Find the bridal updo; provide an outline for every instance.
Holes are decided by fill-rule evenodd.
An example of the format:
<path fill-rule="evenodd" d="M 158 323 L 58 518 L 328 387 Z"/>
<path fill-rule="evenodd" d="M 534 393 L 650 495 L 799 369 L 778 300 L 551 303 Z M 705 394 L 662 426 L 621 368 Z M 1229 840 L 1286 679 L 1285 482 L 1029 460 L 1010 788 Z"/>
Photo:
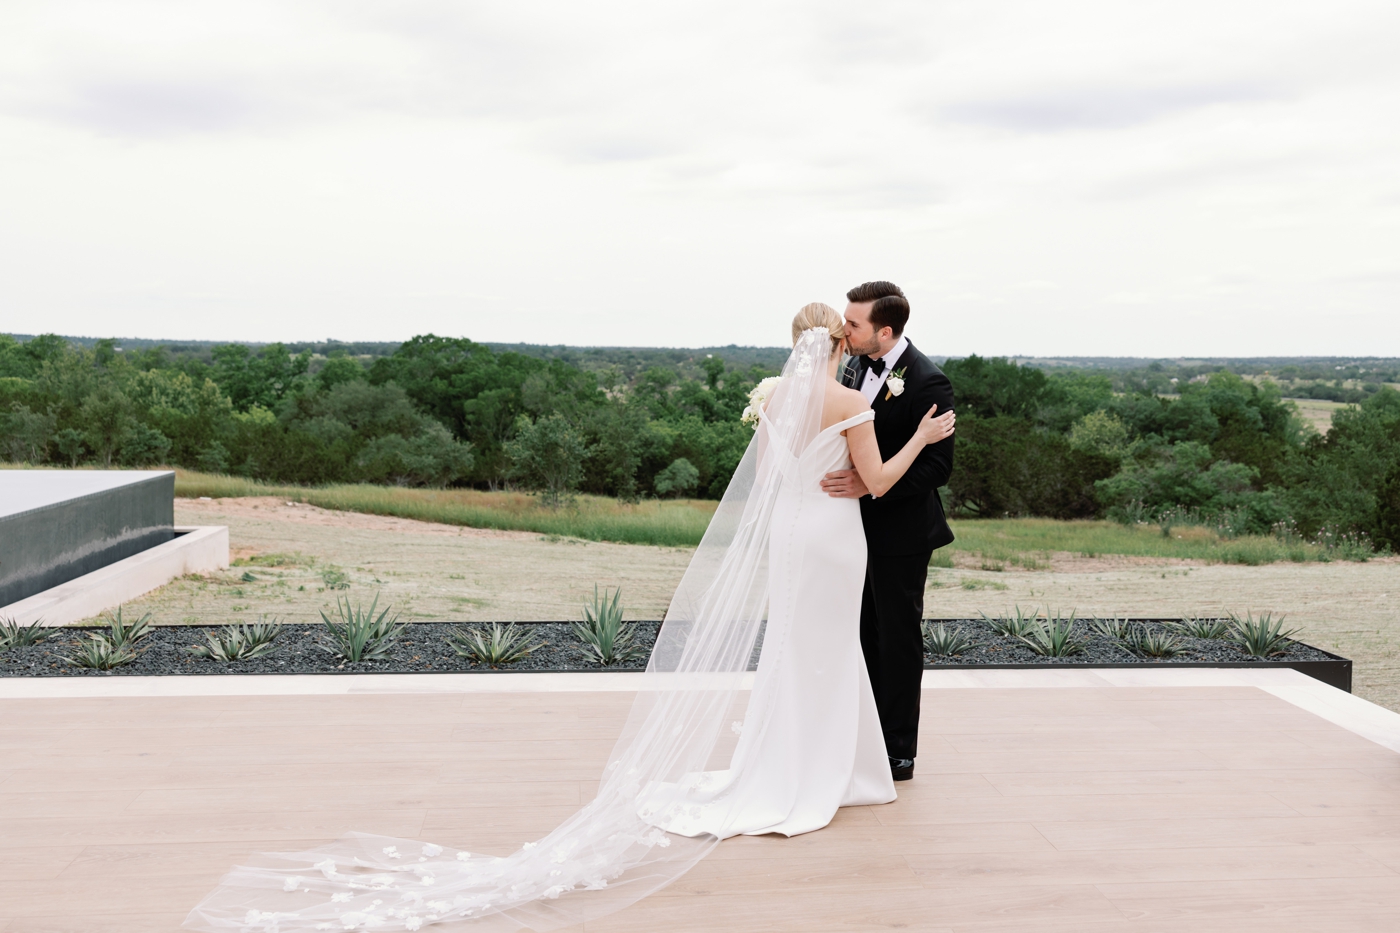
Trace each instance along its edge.
<path fill-rule="evenodd" d="M 816 327 L 824 327 L 829 330 L 831 337 L 831 355 L 835 357 L 844 334 L 844 320 L 838 312 L 827 304 L 816 302 L 804 306 L 792 320 L 792 339 L 794 346 L 803 332 Z"/>

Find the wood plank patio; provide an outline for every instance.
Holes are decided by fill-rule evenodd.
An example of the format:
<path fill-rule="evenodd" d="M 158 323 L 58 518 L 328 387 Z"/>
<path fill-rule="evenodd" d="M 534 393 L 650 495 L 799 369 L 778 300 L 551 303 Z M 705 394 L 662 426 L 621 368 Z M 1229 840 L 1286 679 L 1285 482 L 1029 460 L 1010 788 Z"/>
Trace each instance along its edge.
<path fill-rule="evenodd" d="M 843 810 L 827 830 L 791 839 L 746 836 L 726 842 L 673 887 L 587 928 L 590 933 L 673 931 L 1074 931 L 1080 933 L 1392 931 L 1400 922 L 1400 754 L 1254 686 L 946 687 L 926 690 L 918 774 L 889 806 Z M 451 692 L 440 679 L 431 692 L 245 695 L 0 697 L 0 932 L 13 933 L 164 933 L 172 930 L 226 869 L 251 852 L 317 845 L 352 830 L 399 835 L 503 854 L 546 832 L 588 798 L 631 700 L 628 691 Z"/>

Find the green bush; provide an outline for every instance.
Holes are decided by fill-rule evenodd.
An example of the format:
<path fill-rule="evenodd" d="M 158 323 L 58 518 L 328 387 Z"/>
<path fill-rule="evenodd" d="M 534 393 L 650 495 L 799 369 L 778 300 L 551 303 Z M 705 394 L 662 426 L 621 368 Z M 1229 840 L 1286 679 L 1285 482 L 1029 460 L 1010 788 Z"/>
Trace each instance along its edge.
<path fill-rule="evenodd" d="M 1073 448 L 1065 438 L 1040 429 L 1021 417 L 1002 416 L 985 419 L 973 416 L 961 416 L 958 423 L 954 468 L 948 484 L 951 502 L 956 514 L 990 517 L 1035 515 L 1057 518 L 1088 518 L 1098 514 L 1099 506 L 1094 483 L 1110 476 L 1118 466 L 1116 458 Z"/>
<path fill-rule="evenodd" d="M 512 462 L 511 475 L 526 488 L 541 491 L 543 503 L 553 509 L 567 503 L 577 489 L 583 474 L 583 464 L 589 450 L 581 434 L 563 415 L 556 413 L 532 422 L 522 416 L 517 426 L 515 439 L 506 445 L 506 451 Z"/>
<path fill-rule="evenodd" d="M 694 492 L 698 484 L 699 472 L 687 459 L 679 458 L 659 473 L 653 481 L 653 487 L 659 496 L 679 496 Z"/>

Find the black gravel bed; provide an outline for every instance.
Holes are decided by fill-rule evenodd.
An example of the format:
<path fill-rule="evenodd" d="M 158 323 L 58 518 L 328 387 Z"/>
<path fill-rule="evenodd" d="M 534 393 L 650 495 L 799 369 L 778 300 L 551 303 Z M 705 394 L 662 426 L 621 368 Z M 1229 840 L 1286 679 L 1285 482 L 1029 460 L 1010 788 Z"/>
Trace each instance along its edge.
<path fill-rule="evenodd" d="M 1129 666 L 1145 664 L 1244 664 L 1265 662 L 1334 661 L 1336 656 L 1300 642 L 1290 642 L 1285 651 L 1266 659 L 1251 656 L 1230 639 L 1204 639 L 1178 636 L 1182 646 L 1181 652 L 1170 658 L 1143 657 L 1133 654 L 1115 640 L 1098 633 L 1082 622 L 1075 623 L 1075 633 L 1086 641 L 1083 650 L 1075 655 L 1058 657 L 1041 656 L 1019 639 L 997 634 L 983 619 L 941 619 L 929 621 L 943 624 L 950 630 L 959 629 L 977 645 L 953 657 L 925 654 L 925 667 L 973 666 L 993 664 L 1036 665 L 1100 665 Z M 1139 619 L 1133 623 L 1148 629 L 1165 628 L 1164 623 L 1175 619 Z"/>
<path fill-rule="evenodd" d="M 188 647 L 205 643 L 205 636 L 221 627 L 204 625 L 158 627 L 137 643 L 138 659 L 108 672 L 84 668 L 64 660 L 89 633 L 102 633 L 107 628 L 64 627 L 38 645 L 0 650 L 0 677 L 33 676 L 134 676 L 260 674 L 419 673 L 488 673 L 494 670 L 456 655 L 446 638 L 454 628 L 485 628 L 489 624 L 412 622 L 383 660 L 352 663 L 338 657 L 323 624 L 286 625 L 274 642 L 274 651 L 260 658 L 229 663 L 193 657 Z M 549 672 L 643 670 L 661 622 L 625 622 L 635 632 L 634 641 L 645 650 L 640 659 L 604 666 L 587 660 L 569 622 L 520 623 L 532 640 L 546 643 L 522 660 L 499 668 L 504 671 Z"/>
<path fill-rule="evenodd" d="M 569 622 L 519 622 L 542 646 L 522 660 L 494 669 L 457 656 L 446 640 L 453 628 L 484 627 L 482 623 L 447 623 L 413 622 L 383 660 L 352 663 L 339 658 L 323 625 L 287 625 L 275 641 L 275 649 L 263 658 L 229 663 L 193 657 L 187 649 L 205 642 L 205 636 L 219 626 L 162 626 L 140 641 L 137 660 L 108 672 L 80 667 L 65 660 L 89 633 L 104 632 L 106 628 L 60 627 L 41 644 L 0 650 L 0 677 L 49 676 L 138 676 L 252 674 L 435 673 L 637 671 L 645 669 L 646 657 L 604 666 L 588 659 Z M 1142 664 L 1247 665 L 1266 660 L 1252 657 L 1230 640 L 1179 637 L 1184 649 L 1172 658 L 1139 657 L 1080 621 L 1074 627 L 1085 643 L 1082 652 L 1066 657 L 1044 657 L 1016 638 L 999 635 L 982 619 L 935 619 L 951 629 L 961 629 L 975 644 L 955 657 L 925 655 L 925 667 L 936 668 L 993 665 L 1108 665 L 1129 667 Z M 1337 657 L 1300 642 L 1291 642 L 1283 653 L 1270 657 L 1267 662 L 1336 661 Z M 648 652 L 662 624 L 657 620 L 625 623 L 635 632 L 635 643 Z M 1150 628 L 1173 620 L 1135 620 L 1137 624 Z"/>

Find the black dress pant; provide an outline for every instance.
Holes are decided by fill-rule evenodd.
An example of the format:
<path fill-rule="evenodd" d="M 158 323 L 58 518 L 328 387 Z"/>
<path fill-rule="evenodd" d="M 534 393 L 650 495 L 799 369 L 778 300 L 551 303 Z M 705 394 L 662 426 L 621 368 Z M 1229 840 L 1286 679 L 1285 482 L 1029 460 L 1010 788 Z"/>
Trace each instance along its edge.
<path fill-rule="evenodd" d="M 924 652 L 921 628 L 924 593 L 931 551 L 910 555 L 869 555 L 861 612 L 860 629 L 861 643 L 879 714 L 888 755 L 894 758 L 916 758 Z"/>

